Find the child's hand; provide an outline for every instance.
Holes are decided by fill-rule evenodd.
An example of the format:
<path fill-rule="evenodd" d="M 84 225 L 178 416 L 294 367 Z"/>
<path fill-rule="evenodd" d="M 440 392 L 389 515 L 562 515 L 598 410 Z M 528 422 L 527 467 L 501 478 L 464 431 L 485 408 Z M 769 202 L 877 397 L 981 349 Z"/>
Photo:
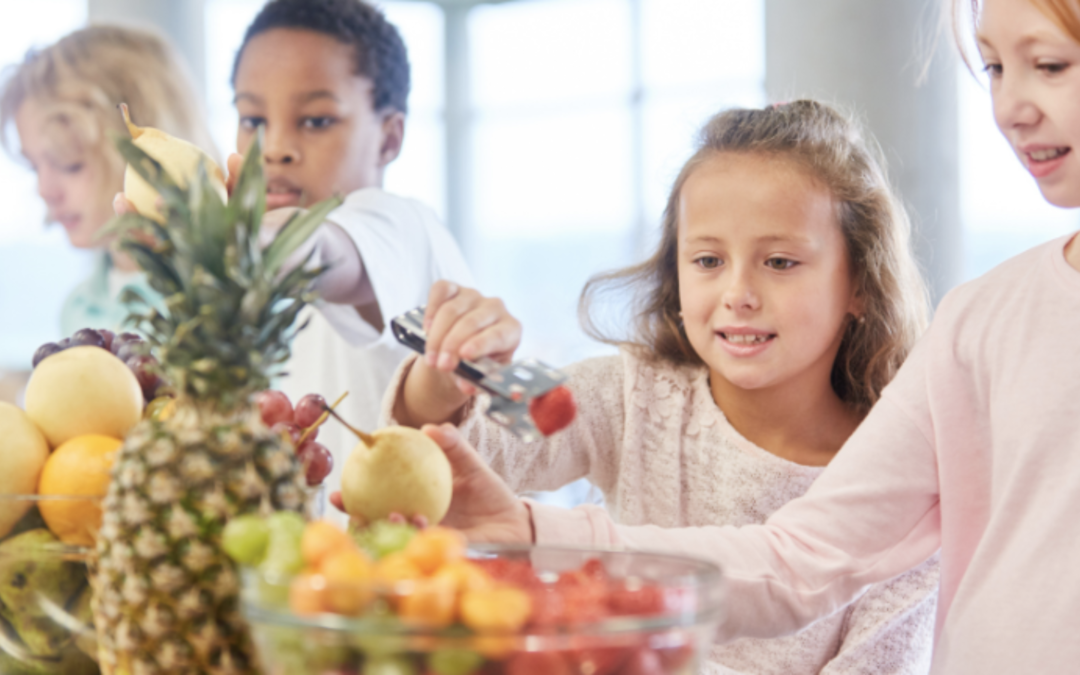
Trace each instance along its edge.
<path fill-rule="evenodd" d="M 445 424 L 440 426 L 425 425 L 422 430 L 439 444 L 450 462 L 453 474 L 453 495 L 448 513 L 440 524 L 460 530 L 471 543 L 533 543 L 531 515 L 528 508 L 484 461 L 452 425 Z M 331 504 L 344 513 L 344 506 L 340 491 L 330 494 Z M 350 519 L 353 525 L 365 525 Z M 427 523 L 413 523 L 423 527 Z"/>
<path fill-rule="evenodd" d="M 231 196 L 238 176 L 243 164 L 243 156 L 237 153 L 232 153 L 227 157 L 226 164 L 226 178 L 225 183 L 227 194 Z"/>
<path fill-rule="evenodd" d="M 128 213 L 135 213 L 136 209 L 133 203 L 127 198 L 123 192 L 117 192 L 112 203 L 114 212 L 117 216 L 124 215 Z"/>
<path fill-rule="evenodd" d="M 430 290 L 424 320 L 424 326 L 427 336 L 424 360 L 428 366 L 444 373 L 452 373 L 462 359 L 471 360 L 487 357 L 504 364 L 509 363 L 521 340 L 522 324 L 510 314 L 501 299 L 484 297 L 477 290 L 461 287 L 449 281 L 437 281 Z M 476 394 L 476 388 L 468 381 L 457 379 L 457 387 L 468 396 Z"/>

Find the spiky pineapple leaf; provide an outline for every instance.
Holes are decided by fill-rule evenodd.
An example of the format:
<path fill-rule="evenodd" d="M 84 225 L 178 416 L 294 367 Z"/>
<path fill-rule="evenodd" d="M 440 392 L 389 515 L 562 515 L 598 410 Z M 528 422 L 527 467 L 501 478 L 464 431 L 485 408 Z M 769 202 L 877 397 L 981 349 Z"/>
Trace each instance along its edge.
<path fill-rule="evenodd" d="M 144 332 L 175 391 L 182 396 L 211 400 L 223 410 L 247 404 L 251 393 L 266 387 L 290 354 L 289 343 L 301 327 L 295 326 L 301 309 L 314 300 L 313 283 L 324 269 L 309 269 L 311 255 L 299 266 L 283 273 L 282 266 L 340 200 L 318 204 L 286 225 L 264 251 L 259 243 L 259 229 L 265 207 L 266 182 L 261 169 L 261 136 L 250 146 L 232 196 L 225 205 L 214 188 L 204 166 L 184 189 L 175 185 L 151 162 L 139 158 L 140 149 L 118 140 L 130 156 L 140 162 L 152 185 L 166 190 L 166 223 L 163 227 L 135 213 L 117 218 L 116 231 L 123 233 L 122 245 L 146 271 L 151 287 L 163 295 L 165 301 L 152 305 L 143 298 L 143 309 L 131 317 Z"/>
<path fill-rule="evenodd" d="M 293 215 L 279 231 L 273 241 L 266 249 L 263 256 L 263 263 L 269 273 L 276 273 L 291 254 L 313 235 L 316 230 L 325 220 L 327 215 L 341 204 L 342 199 L 336 196 L 323 201 L 302 213 L 298 212 Z"/>
<path fill-rule="evenodd" d="M 120 135 L 116 139 L 116 146 L 121 155 L 132 169 L 160 194 L 167 211 L 172 208 L 178 208 L 187 211 L 187 203 L 185 190 L 179 186 L 163 168 L 161 164 L 136 145 L 132 139 Z"/>

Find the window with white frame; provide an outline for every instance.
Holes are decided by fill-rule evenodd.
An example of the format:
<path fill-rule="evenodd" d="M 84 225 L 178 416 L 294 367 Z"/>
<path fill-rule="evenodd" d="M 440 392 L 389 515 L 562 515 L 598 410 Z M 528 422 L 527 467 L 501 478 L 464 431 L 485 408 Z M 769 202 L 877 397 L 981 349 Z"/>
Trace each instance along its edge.
<path fill-rule="evenodd" d="M 476 7 L 469 22 L 473 93 L 472 221 L 467 229 L 468 255 L 483 290 L 503 297 L 511 311 L 524 322 L 525 336 L 521 352 L 560 365 L 609 349 L 590 342 L 577 325 L 576 305 L 581 288 L 591 275 L 640 261 L 653 245 L 670 184 L 690 153 L 697 129 L 713 114 L 728 106 L 760 106 L 764 100 L 764 3 L 760 0 L 534 0 Z"/>
<path fill-rule="evenodd" d="M 31 358 L 38 345 L 59 338 L 59 317 L 62 304 L 69 290 L 90 273 L 91 261 L 88 255 L 71 247 L 62 227 L 45 227 L 45 205 L 37 195 L 36 178 L 27 164 L 19 159 L 3 155 L 0 159 L 0 202 L 5 206 L 0 212 L 0 329 L 0 370 L 29 370 Z M 46 47 L 66 34 L 83 26 L 87 16 L 86 0 L 40 0 L 18 5 L 17 20 L 0 21 L 0 66 L 6 70 L 21 62 L 29 49 Z M 14 140 L 12 147 L 18 147 L 14 128 L 2 130 Z"/>

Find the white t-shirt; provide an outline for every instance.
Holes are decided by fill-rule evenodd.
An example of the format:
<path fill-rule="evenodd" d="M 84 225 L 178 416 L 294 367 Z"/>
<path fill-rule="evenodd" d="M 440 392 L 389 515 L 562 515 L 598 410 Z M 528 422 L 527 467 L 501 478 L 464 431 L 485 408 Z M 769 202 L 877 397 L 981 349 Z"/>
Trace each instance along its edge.
<path fill-rule="evenodd" d="M 275 383 L 295 404 L 304 394 L 319 393 L 330 403 L 347 390 L 350 394 L 336 410 L 355 427 L 369 432 L 376 428 L 381 398 L 398 364 L 412 351 L 397 342 L 389 328 L 390 319 L 426 303 L 430 286 L 439 279 L 448 279 L 465 286 L 474 286 L 472 275 L 455 240 L 430 209 L 417 201 L 390 194 L 374 187 L 353 192 L 327 219 L 343 228 L 355 242 L 380 308 L 384 326 L 381 332 L 365 321 L 352 306 L 323 304 L 305 310 L 300 319 L 310 323 L 294 340 L 291 359 L 286 365 L 287 375 Z M 321 426 L 318 438 L 334 455 L 334 472 L 326 479 L 324 495 L 340 488 L 341 468 L 358 439 L 333 419 Z M 325 516 L 339 518 L 335 508 L 324 507 Z"/>

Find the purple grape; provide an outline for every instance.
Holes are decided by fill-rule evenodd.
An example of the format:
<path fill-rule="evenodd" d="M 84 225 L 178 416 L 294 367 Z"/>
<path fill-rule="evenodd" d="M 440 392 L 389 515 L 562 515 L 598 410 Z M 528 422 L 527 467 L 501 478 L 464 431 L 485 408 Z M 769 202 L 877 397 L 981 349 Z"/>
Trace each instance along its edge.
<path fill-rule="evenodd" d="M 40 362 L 49 356 L 62 350 L 62 347 L 56 343 L 49 342 L 44 344 L 37 349 L 32 360 L 32 367 L 36 367 Z"/>
<path fill-rule="evenodd" d="M 110 350 L 116 355 L 123 346 L 130 342 L 137 342 L 143 339 L 137 334 L 126 332 L 115 335 L 110 346 Z"/>
<path fill-rule="evenodd" d="M 153 357 L 146 355 L 136 355 L 128 359 L 126 363 L 135 375 L 142 389 L 145 401 L 151 401 L 161 381 L 156 369 L 157 363 Z"/>
<path fill-rule="evenodd" d="M 86 328 L 76 331 L 71 337 L 71 346 L 92 346 L 104 348 L 105 344 L 104 339 L 100 333 L 93 329 Z"/>
<path fill-rule="evenodd" d="M 143 355 L 144 343 L 141 338 L 135 337 L 134 339 L 125 340 L 121 346 L 116 350 L 115 355 L 121 360 L 127 362 L 135 357 Z"/>
<path fill-rule="evenodd" d="M 300 427 L 305 429 L 315 424 L 326 408 L 326 402 L 323 396 L 316 394 L 307 394 L 300 399 L 295 408 L 295 423 Z"/>
<path fill-rule="evenodd" d="M 114 332 L 106 329 L 99 329 L 98 332 L 101 336 L 104 342 L 103 348 L 111 351 L 113 341 L 116 336 Z"/>
<path fill-rule="evenodd" d="M 297 450 L 297 456 L 306 468 L 306 479 L 309 487 L 319 486 L 332 471 L 333 465 L 333 457 L 329 450 L 322 444 L 308 440 Z"/>
<path fill-rule="evenodd" d="M 65 350 L 72 346 L 71 339 L 69 338 L 64 338 L 56 343 L 60 348 L 61 350 Z"/>
<path fill-rule="evenodd" d="M 280 421 L 272 425 L 271 430 L 272 431 L 279 434 L 287 434 L 287 436 L 294 447 L 297 445 L 302 434 L 301 429 L 294 424 L 289 422 L 280 422 Z"/>

